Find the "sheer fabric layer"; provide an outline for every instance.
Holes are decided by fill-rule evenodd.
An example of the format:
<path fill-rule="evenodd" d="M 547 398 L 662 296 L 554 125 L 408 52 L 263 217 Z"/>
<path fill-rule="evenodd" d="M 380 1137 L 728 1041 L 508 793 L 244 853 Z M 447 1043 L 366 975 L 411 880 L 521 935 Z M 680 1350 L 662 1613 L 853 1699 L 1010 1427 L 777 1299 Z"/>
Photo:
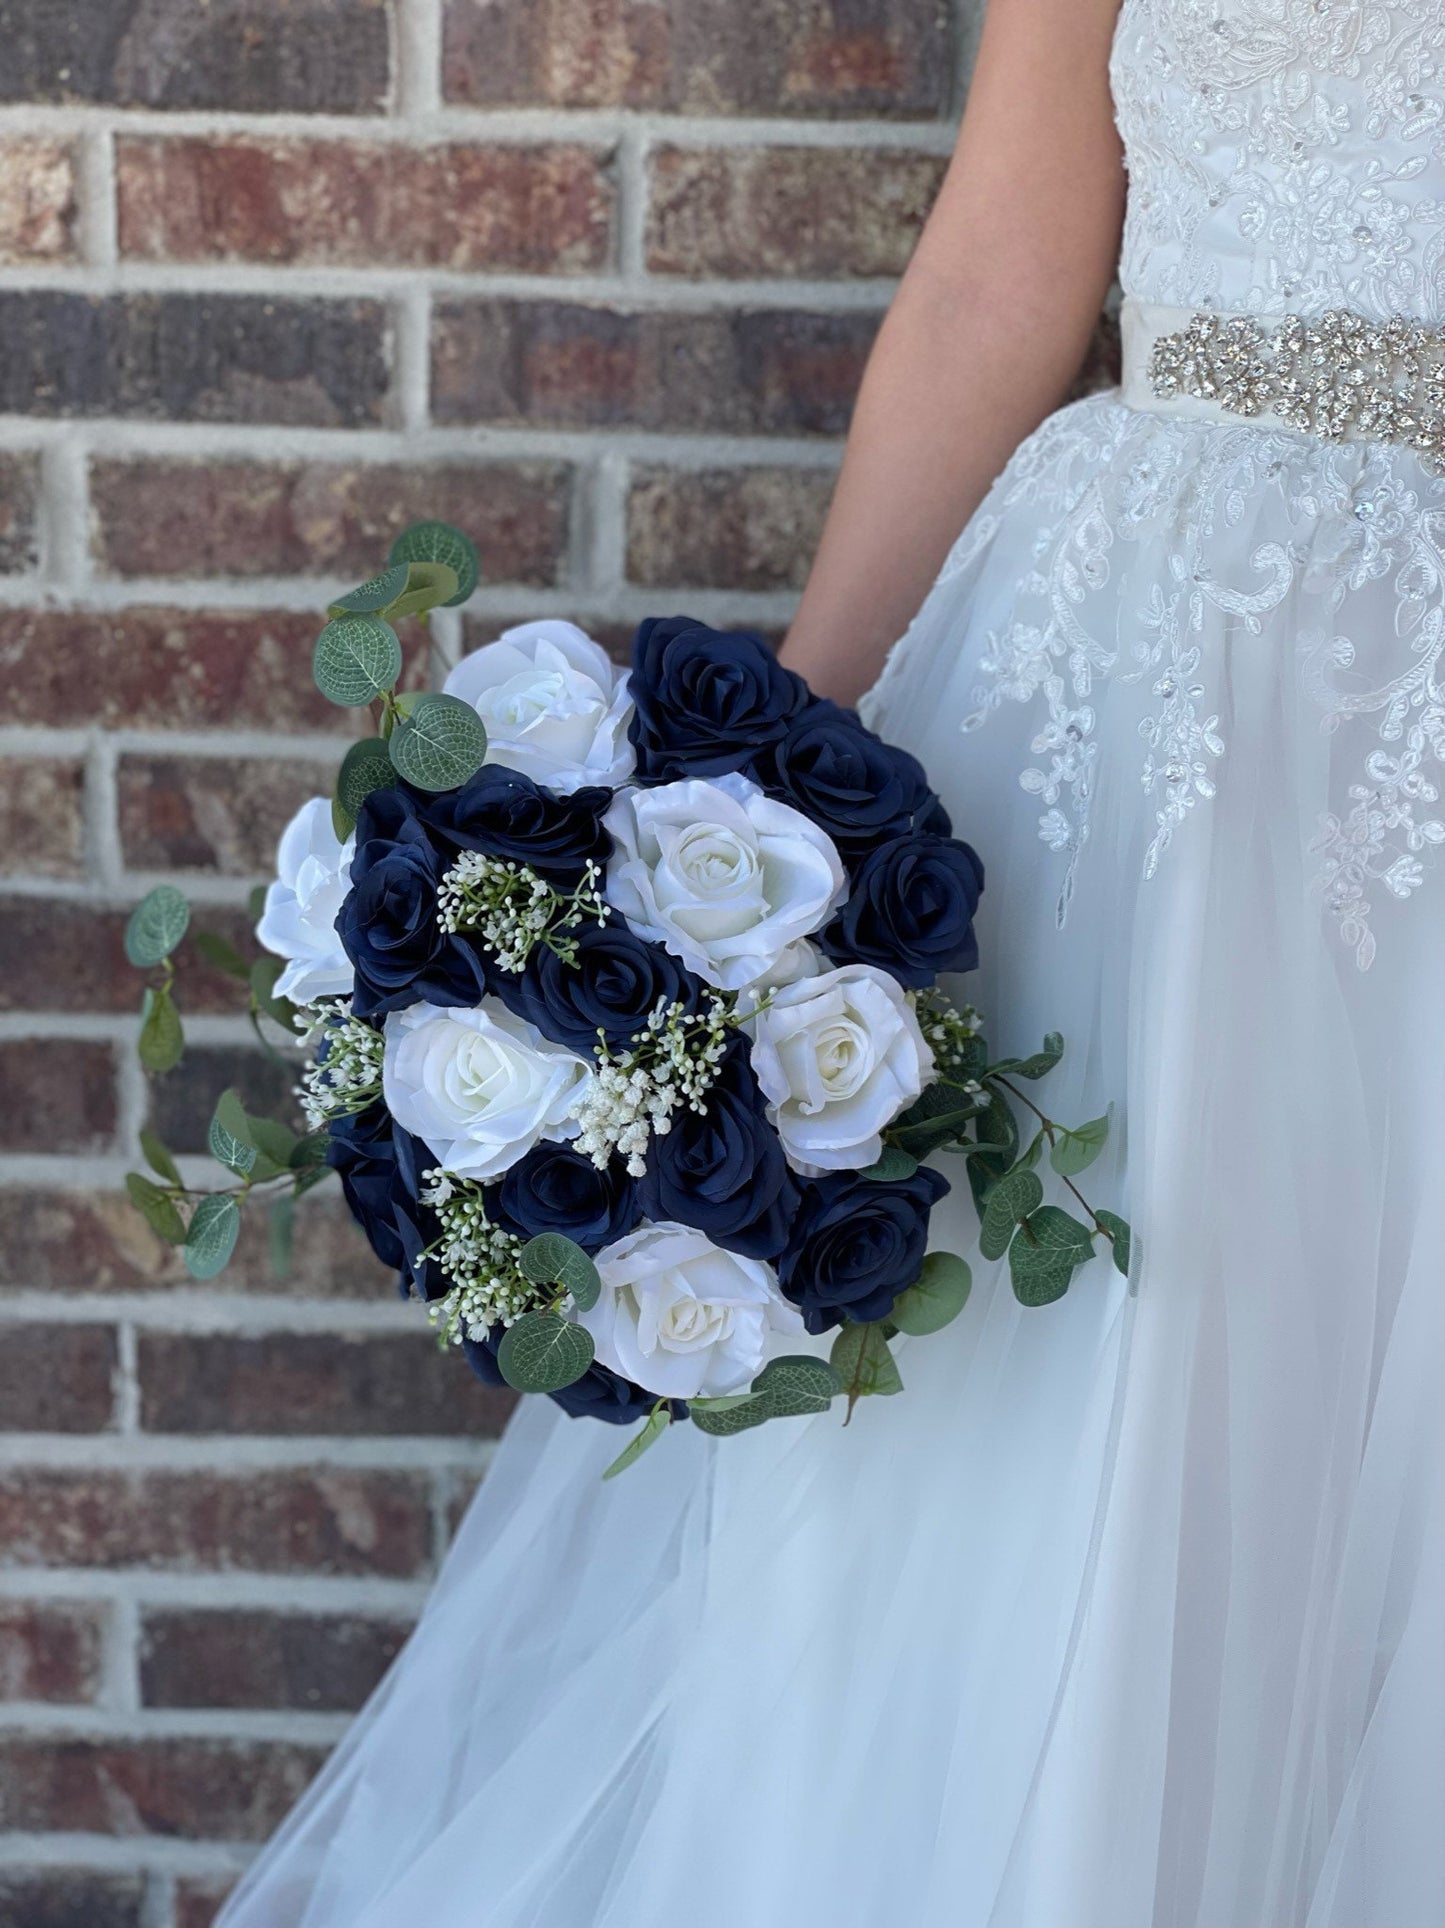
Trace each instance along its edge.
<path fill-rule="evenodd" d="M 1445 493 L 1404 456 L 1138 415 L 1105 398 L 1066 411 L 1024 448 L 963 540 L 870 703 L 875 726 L 919 752 L 990 863 L 981 976 L 967 985 L 1001 1048 L 1029 1050 L 1054 1026 L 1070 1043 L 1047 1100 L 1067 1120 L 1118 1108 L 1116 1148 L 1088 1186 L 1132 1216 L 1140 1242 L 1133 1292 L 1100 1260 L 1057 1308 L 1027 1314 L 975 1252 L 976 1296 L 956 1328 L 904 1350 L 905 1397 L 716 1444 L 681 1428 L 620 1483 L 597 1482 L 619 1440 L 531 1402 L 512 1427 L 413 1642 L 347 1742 L 223 1917 L 227 1928 L 610 1928 L 679 1918 L 705 1928 L 1117 1928 L 1414 1928 L 1445 1917 L 1445 1408 L 1445 1210 L 1439 1178 L 1445 1033 L 1427 1000 L 1445 935 L 1439 879 L 1398 890 L 1381 866 L 1430 857 L 1431 780 Z M 970 1250 L 971 1207 L 940 1211 L 936 1243 Z"/>

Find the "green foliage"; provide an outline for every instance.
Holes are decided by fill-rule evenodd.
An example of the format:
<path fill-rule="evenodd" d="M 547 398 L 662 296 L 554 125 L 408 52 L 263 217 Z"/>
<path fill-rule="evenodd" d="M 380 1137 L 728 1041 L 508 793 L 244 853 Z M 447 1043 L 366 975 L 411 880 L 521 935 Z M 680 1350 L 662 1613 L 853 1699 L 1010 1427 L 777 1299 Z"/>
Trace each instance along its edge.
<path fill-rule="evenodd" d="M 257 959 L 250 969 L 251 999 L 256 1010 L 270 1017 L 285 1030 L 295 1030 L 296 1008 L 290 1001 L 275 995 L 275 986 L 285 968 L 283 961 L 276 957 L 266 956 Z"/>
<path fill-rule="evenodd" d="M 601 1280 L 596 1265 L 583 1248 L 561 1234 L 546 1233 L 533 1238 L 523 1247 L 518 1259 L 519 1268 L 528 1279 L 539 1285 L 555 1285 L 570 1295 L 577 1307 L 585 1311 L 596 1305 L 601 1292 Z"/>
<path fill-rule="evenodd" d="M 192 1217 L 185 1245 L 185 1261 L 191 1276 L 200 1281 L 212 1279 L 223 1270 L 234 1252 L 240 1228 L 240 1212 L 235 1198 L 228 1193 L 206 1195 L 200 1200 Z"/>
<path fill-rule="evenodd" d="M 208 1132 L 208 1148 L 215 1159 L 235 1175 L 245 1177 L 253 1171 L 257 1161 L 257 1150 L 251 1141 L 248 1122 L 241 1100 L 234 1089 L 226 1089 L 218 1099 Z"/>
<path fill-rule="evenodd" d="M 986 1196 L 980 1232 L 980 1250 L 985 1258 L 996 1260 L 1003 1257 L 1020 1222 L 1042 1204 L 1044 1194 L 1042 1184 L 1036 1174 L 1025 1169 L 1016 1169 L 995 1183 Z"/>
<path fill-rule="evenodd" d="M 168 1243 L 179 1247 L 187 1242 L 187 1229 L 170 1195 L 141 1174 L 128 1172 L 125 1180 L 127 1192 L 133 1204 L 154 1232 Z"/>
<path fill-rule="evenodd" d="M 152 1073 L 164 1073 L 176 1068 L 184 1053 L 184 1035 L 180 1015 L 168 986 L 157 989 L 148 987 L 143 997 L 138 1052 L 143 1068 Z"/>
<path fill-rule="evenodd" d="M 972 1273 L 966 1262 L 953 1254 L 934 1253 L 925 1258 L 919 1281 L 895 1302 L 891 1321 L 901 1333 L 916 1337 L 928 1336 L 947 1327 L 962 1313 L 972 1292 Z"/>
<path fill-rule="evenodd" d="M 918 1170 L 920 1161 L 916 1156 L 895 1145 L 887 1145 L 878 1161 L 860 1172 L 860 1177 L 877 1182 L 900 1182 L 912 1177 Z"/>
<path fill-rule="evenodd" d="M 285 1281 L 291 1274 L 294 1238 L 296 1191 L 281 1192 L 272 1200 L 267 1220 L 268 1252 L 270 1267 L 273 1277 L 279 1281 Z"/>
<path fill-rule="evenodd" d="M 351 745 L 344 757 L 337 776 L 333 820 L 339 836 L 343 838 L 349 834 L 367 797 L 377 790 L 394 786 L 396 775 L 387 743 L 382 738 L 364 738 Z"/>
<path fill-rule="evenodd" d="M 903 1390 L 903 1381 L 881 1324 L 845 1324 L 839 1332 L 831 1351 L 831 1363 L 849 1400 L 849 1414 L 859 1398 L 873 1396 L 893 1396 Z"/>
<path fill-rule="evenodd" d="M 1058 1207 L 1044 1205 L 1034 1212 L 1020 1228 L 1009 1249 L 1011 1280 L 1016 1297 L 1026 1306 L 1039 1307 L 1056 1301 L 1067 1293 L 1076 1270 L 1092 1256 L 1092 1235 L 1089 1229 Z"/>
<path fill-rule="evenodd" d="M 185 935 L 190 919 L 190 906 L 184 895 L 172 885 L 162 884 L 151 890 L 134 909 L 127 924 L 123 945 L 128 961 L 137 968 L 146 969 L 158 966 L 170 956 Z"/>
<path fill-rule="evenodd" d="M 182 1184 L 181 1174 L 173 1156 L 158 1135 L 147 1128 L 140 1131 L 140 1144 L 143 1155 L 153 1171 L 173 1185 L 178 1187 Z"/>
<path fill-rule="evenodd" d="M 595 1351 L 591 1335 L 582 1327 L 552 1313 L 530 1313 L 508 1328 L 498 1349 L 497 1362 L 506 1382 L 522 1393 L 549 1393 L 561 1390 L 583 1377 L 593 1362 Z"/>
<path fill-rule="evenodd" d="M 214 932 L 200 931 L 194 935 L 195 947 L 209 965 L 225 974 L 244 982 L 249 979 L 250 965 L 227 939 Z"/>
<path fill-rule="evenodd" d="M 396 564 L 345 594 L 329 606 L 328 612 L 334 619 L 347 615 L 378 615 L 387 610 L 408 587 L 409 571 L 405 564 Z"/>
<path fill-rule="evenodd" d="M 1121 1274 L 1127 1277 L 1130 1270 L 1132 1251 L 1132 1234 L 1130 1224 L 1118 1215 L 1106 1210 L 1099 1210 L 1096 1214 L 1098 1225 L 1111 1242 L 1114 1263 Z"/>
<path fill-rule="evenodd" d="M 467 601 L 475 590 L 480 576 L 480 563 L 476 547 L 463 532 L 451 525 L 440 521 L 425 521 L 410 526 L 399 535 L 393 544 L 388 559 L 390 564 L 420 561 L 439 562 L 450 568 L 457 578 L 455 591 L 446 599 L 446 606 L 457 606 Z"/>
<path fill-rule="evenodd" d="M 1050 1152 L 1050 1165 L 1058 1175 L 1065 1177 L 1077 1176 L 1090 1167 L 1103 1151 L 1109 1135 L 1111 1119 L 1108 1113 L 1078 1128 L 1059 1131 Z"/>
<path fill-rule="evenodd" d="M 670 1408 L 665 1404 L 661 1404 L 652 1410 L 642 1428 L 620 1455 L 603 1474 L 603 1480 L 611 1480 L 629 1469 L 664 1435 L 671 1422 Z"/>
<path fill-rule="evenodd" d="M 389 738 L 389 756 L 398 773 L 418 788 L 435 792 L 451 790 L 465 783 L 483 764 L 487 746 L 486 730 L 476 711 L 458 697 L 441 694 L 430 694 L 420 697 Z"/>
<path fill-rule="evenodd" d="M 946 1079 L 941 1079 L 926 1088 L 917 1101 L 888 1129 L 888 1144 L 920 1161 L 942 1147 L 962 1140 L 980 1110 L 980 1100 L 961 1085 Z"/>
<path fill-rule="evenodd" d="M 1056 1067 L 1064 1055 L 1065 1043 L 1062 1034 L 1055 1032 L 1047 1035 L 1040 1052 L 1027 1059 L 1004 1060 L 989 1068 L 991 1076 L 1011 1075 L 1032 1081 L 1041 1080 Z"/>
<path fill-rule="evenodd" d="M 693 1423 L 701 1431 L 713 1437 L 732 1437 L 763 1424 L 775 1416 L 769 1399 L 750 1396 L 740 1401 L 725 1400 L 689 1403 L 689 1410 Z"/>
<path fill-rule="evenodd" d="M 771 1360 L 753 1383 L 753 1394 L 770 1402 L 773 1417 L 806 1416 L 826 1411 L 843 1389 L 842 1381 L 832 1365 L 811 1355 L 789 1355 Z"/>
<path fill-rule="evenodd" d="M 388 620 L 395 622 L 410 616 L 422 616 L 435 607 L 444 606 L 455 600 L 459 582 L 458 573 L 449 564 L 437 561 L 414 561 L 407 565 L 407 582 L 402 592 L 385 612 Z"/>
<path fill-rule="evenodd" d="M 363 707 L 392 689 L 402 670 L 402 652 L 398 638 L 389 625 L 375 616 L 353 615 L 336 618 L 321 632 L 314 649 L 313 668 L 317 685 L 329 700 L 343 707 Z"/>

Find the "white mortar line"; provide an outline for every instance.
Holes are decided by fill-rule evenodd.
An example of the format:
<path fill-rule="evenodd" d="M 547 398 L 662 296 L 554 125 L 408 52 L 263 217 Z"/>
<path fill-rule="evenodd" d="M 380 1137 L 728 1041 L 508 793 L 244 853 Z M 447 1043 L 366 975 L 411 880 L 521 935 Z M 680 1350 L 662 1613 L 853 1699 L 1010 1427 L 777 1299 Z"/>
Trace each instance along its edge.
<path fill-rule="evenodd" d="M 429 425 L 430 379 L 431 296 L 423 284 L 410 285 L 393 304 L 393 347 L 392 398 L 398 429 L 409 436 L 425 433 Z"/>
<path fill-rule="evenodd" d="M 648 171 L 649 144 L 645 132 L 635 124 L 626 128 L 619 139 L 614 165 L 618 199 L 616 221 L 618 268 L 623 285 L 635 293 L 647 286 L 646 243 L 650 190 Z"/>
<path fill-rule="evenodd" d="M 140 1434 L 141 1422 L 137 1335 L 134 1326 L 123 1320 L 117 1327 L 117 1362 L 115 1419 L 119 1434 L 128 1438 Z"/>
<path fill-rule="evenodd" d="M 0 1293 L 0 1331 L 7 1325 L 42 1323 L 51 1326 L 127 1323 L 137 1331 L 237 1338 L 320 1335 L 342 1339 L 377 1337 L 431 1337 L 431 1330 L 421 1305 L 392 1296 L 382 1299 L 296 1299 L 282 1292 L 241 1296 L 183 1286 L 169 1294 L 107 1294 L 22 1290 Z"/>
<path fill-rule="evenodd" d="M 111 130 L 104 123 L 85 129 L 75 148 L 78 200 L 77 243 L 82 260 L 93 269 L 103 271 L 113 267 L 117 259 L 116 208 L 114 158 Z"/>
<path fill-rule="evenodd" d="M 136 1434 L 130 1436 L 0 1433 L 0 1469 L 103 1472 L 126 1474 L 159 1472 L 240 1477 L 263 1471 L 327 1474 L 339 1471 L 380 1472 L 415 1478 L 455 1464 L 482 1473 L 494 1455 L 496 1442 L 449 1435 L 364 1434 L 359 1436 L 214 1434 Z"/>
<path fill-rule="evenodd" d="M 234 1571 L 164 1572 L 147 1569 L 102 1569 L 69 1567 L 0 1569 L 0 1599 L 40 1604 L 90 1604 L 109 1606 L 124 1602 L 138 1613 L 191 1611 L 299 1613 L 320 1617 L 416 1618 L 430 1595 L 431 1579 L 396 1580 L 377 1577 Z"/>
<path fill-rule="evenodd" d="M 135 1599 L 117 1595 L 108 1605 L 101 1706 L 120 1716 L 134 1715 L 141 1706 L 139 1674 L 140 1648 L 140 1616 Z"/>
<path fill-rule="evenodd" d="M 117 784 L 119 750 L 114 737 L 104 731 L 96 730 L 87 758 L 86 779 L 86 844 L 88 877 L 100 888 L 118 892 L 124 865 L 119 834 Z"/>
<path fill-rule="evenodd" d="M 67 423 L 42 449 L 39 511 L 41 575 L 47 589 L 72 589 L 85 583 L 90 575 L 88 485 L 84 444 L 74 425 Z"/>
<path fill-rule="evenodd" d="M 189 1842 L 157 1835 L 118 1837 L 72 1832 L 14 1832 L 0 1834 L 0 1865 L 12 1869 L 82 1869 L 97 1873 L 140 1874 L 159 1868 L 178 1875 L 203 1878 L 225 1878 L 241 1872 L 258 1850 L 255 1846 L 221 1842 Z"/>
<path fill-rule="evenodd" d="M 442 110 L 440 86 L 442 46 L 441 0 L 400 0 L 394 11 L 394 45 L 393 68 L 399 119 L 409 131 L 421 136 Z"/>
<path fill-rule="evenodd" d="M 330 1746 L 341 1737 L 353 1718 L 352 1714 L 295 1709 L 140 1709 L 129 1711 L 24 1701 L 0 1704 L 0 1739 L 18 1732 L 40 1741 L 65 1737 L 101 1741 L 211 1740 Z"/>

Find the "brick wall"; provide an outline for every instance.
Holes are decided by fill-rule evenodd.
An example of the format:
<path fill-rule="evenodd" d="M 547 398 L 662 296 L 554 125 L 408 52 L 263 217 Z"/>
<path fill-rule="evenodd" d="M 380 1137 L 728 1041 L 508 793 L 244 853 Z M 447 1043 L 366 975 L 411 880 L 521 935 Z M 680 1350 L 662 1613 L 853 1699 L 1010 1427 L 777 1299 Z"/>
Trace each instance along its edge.
<path fill-rule="evenodd" d="M 239 935 L 246 895 L 295 803 L 329 779 L 336 717 L 310 688 L 306 653 L 326 594 L 369 570 L 394 526 L 423 513 L 459 521 L 479 539 L 488 578 L 466 617 L 437 622 L 441 656 L 519 616 L 566 611 L 618 641 L 645 611 L 785 623 L 823 512 L 850 401 L 878 315 L 940 177 L 974 26 L 972 0 L 457 0 L 0 0 L 0 1202 L 0 1923 L 27 1928 L 200 1928 L 249 1852 L 278 1820 L 402 1640 L 505 1414 L 500 1401 L 436 1354 L 332 1204 L 306 1215 L 292 1284 L 278 1286 L 255 1246 L 215 1289 L 195 1288 L 130 1216 L 117 1188 L 148 1110 L 178 1148 L 198 1153 L 208 1095 L 230 1079 L 259 1094 L 269 1081 L 224 986 L 191 959 L 184 968 L 192 1066 L 148 1094 L 130 1053 L 136 985 L 118 950 L 126 909 L 157 878 L 178 876 L 214 926 Z"/>

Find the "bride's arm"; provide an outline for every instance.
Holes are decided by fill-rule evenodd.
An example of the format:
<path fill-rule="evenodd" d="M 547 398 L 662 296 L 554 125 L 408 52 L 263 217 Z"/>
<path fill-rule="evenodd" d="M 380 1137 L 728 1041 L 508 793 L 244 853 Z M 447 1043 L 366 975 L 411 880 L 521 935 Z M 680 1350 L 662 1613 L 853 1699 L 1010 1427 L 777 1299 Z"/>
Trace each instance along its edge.
<path fill-rule="evenodd" d="M 1115 268 L 1124 201 L 1124 173 L 1109 91 L 1108 55 L 1119 0 L 991 0 L 968 106 L 952 166 L 869 362 L 832 510 L 804 597 L 785 647 L 785 659 L 821 692 L 851 704 L 874 680 L 887 649 L 915 613 L 953 541 L 1015 448 L 1063 399 L 1081 364 Z"/>

